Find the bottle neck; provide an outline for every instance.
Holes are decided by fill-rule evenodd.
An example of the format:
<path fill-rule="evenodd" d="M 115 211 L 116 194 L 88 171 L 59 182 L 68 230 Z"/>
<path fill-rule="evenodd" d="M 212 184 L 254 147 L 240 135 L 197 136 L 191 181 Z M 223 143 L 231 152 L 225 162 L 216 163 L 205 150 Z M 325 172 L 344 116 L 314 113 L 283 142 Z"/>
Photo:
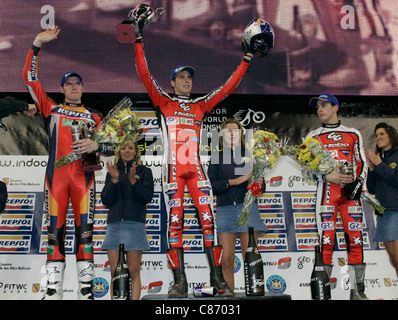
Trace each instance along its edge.
<path fill-rule="evenodd" d="M 320 248 L 321 247 L 317 246 L 315 248 L 315 265 L 320 266 L 318 265 L 323 265 L 323 260 L 322 255 L 320 249 Z"/>
<path fill-rule="evenodd" d="M 120 244 L 119 247 L 119 259 L 118 263 L 124 263 L 125 261 L 125 257 L 124 244 Z"/>
<path fill-rule="evenodd" d="M 256 243 L 254 235 L 254 231 L 253 227 L 249 227 L 249 241 L 248 246 L 251 247 L 256 247 Z"/>

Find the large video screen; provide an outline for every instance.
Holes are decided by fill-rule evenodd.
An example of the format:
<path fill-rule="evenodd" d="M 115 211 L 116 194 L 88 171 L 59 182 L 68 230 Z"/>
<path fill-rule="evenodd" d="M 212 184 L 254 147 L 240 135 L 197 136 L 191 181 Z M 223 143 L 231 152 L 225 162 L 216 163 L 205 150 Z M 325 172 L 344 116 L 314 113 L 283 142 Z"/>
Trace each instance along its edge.
<path fill-rule="evenodd" d="M 82 75 L 86 92 L 141 93 L 145 91 L 135 71 L 133 44 L 118 43 L 115 28 L 138 3 L 146 2 L 154 8 L 163 7 L 165 12 L 144 29 L 144 41 L 149 70 L 165 91 L 171 91 L 169 79 L 172 68 L 178 65 L 192 65 L 197 71 L 194 82 L 194 93 L 207 93 L 224 82 L 236 68 L 242 56 L 241 43 L 244 28 L 255 17 L 263 18 L 272 24 L 276 33 L 275 45 L 269 56 L 264 58 L 256 57 L 236 93 L 245 94 L 318 94 L 325 91 L 338 95 L 396 95 L 398 74 L 398 2 L 394 0 L 354 0 L 350 1 L 336 0 L 161 0 L 154 1 L 119 0 L 47 0 L 1 0 L 0 5 L 0 80 L 0 92 L 27 92 L 22 79 L 22 70 L 27 52 L 37 34 L 52 25 L 57 25 L 62 29 L 58 39 L 43 46 L 39 63 L 39 79 L 47 92 L 59 92 L 60 79 L 64 73 L 73 70 Z"/>

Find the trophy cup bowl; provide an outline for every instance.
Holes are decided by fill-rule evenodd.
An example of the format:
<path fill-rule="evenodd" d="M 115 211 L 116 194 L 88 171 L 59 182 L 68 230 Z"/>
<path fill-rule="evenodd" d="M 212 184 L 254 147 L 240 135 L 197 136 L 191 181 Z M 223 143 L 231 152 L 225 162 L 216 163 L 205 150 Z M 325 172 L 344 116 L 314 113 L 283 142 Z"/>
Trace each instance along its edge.
<path fill-rule="evenodd" d="M 341 168 L 339 169 L 339 173 L 353 177 L 355 180 L 354 173 L 354 163 L 348 162 L 347 161 L 343 163 Z M 341 192 L 341 198 L 343 199 L 347 199 L 348 196 L 345 187 L 342 187 Z"/>
<path fill-rule="evenodd" d="M 339 171 L 340 173 L 345 175 L 354 176 L 354 166 L 353 164 L 348 162 L 344 162 L 342 166 Z"/>
<path fill-rule="evenodd" d="M 92 152 L 90 153 L 86 153 L 82 155 L 82 170 L 86 172 L 97 171 L 95 170 L 100 170 L 102 169 L 102 165 L 100 163 L 100 156 L 96 152 Z M 83 138 L 93 140 L 94 137 L 96 132 L 96 128 L 94 123 L 92 122 L 88 122 L 82 125 L 82 132 Z"/>
<path fill-rule="evenodd" d="M 117 40 L 121 43 L 135 43 L 135 31 L 132 23 L 136 22 L 137 23 L 142 24 L 142 28 L 143 27 L 151 22 L 155 18 L 160 16 L 164 12 L 163 8 L 158 8 L 154 10 L 148 5 L 144 3 L 137 5 L 134 9 L 130 11 L 128 15 L 128 19 L 124 20 L 119 24 L 116 27 Z"/>

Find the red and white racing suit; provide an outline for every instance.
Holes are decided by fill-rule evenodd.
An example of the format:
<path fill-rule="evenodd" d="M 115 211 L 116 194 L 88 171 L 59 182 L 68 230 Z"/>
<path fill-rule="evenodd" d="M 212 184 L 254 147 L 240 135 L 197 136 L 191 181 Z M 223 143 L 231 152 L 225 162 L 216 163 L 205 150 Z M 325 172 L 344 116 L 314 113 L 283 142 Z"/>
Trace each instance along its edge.
<path fill-rule="evenodd" d="M 148 69 L 142 42 L 137 41 L 135 45 L 135 55 L 137 72 L 147 91 L 156 110 L 161 133 L 164 150 L 162 173 L 162 185 L 166 208 L 169 218 L 168 244 L 172 248 L 183 248 L 182 236 L 183 228 L 183 208 L 185 184 L 186 184 L 194 203 L 199 212 L 199 218 L 202 229 L 205 247 L 211 247 L 214 243 L 213 203 L 211 186 L 207 174 L 203 168 L 199 156 L 200 132 L 203 119 L 219 102 L 234 91 L 245 74 L 250 62 L 244 58 L 232 76 L 228 79 L 226 83 L 204 96 L 194 99 L 187 97 L 172 97 L 163 91 L 151 75 Z"/>
<path fill-rule="evenodd" d="M 40 83 L 37 76 L 37 68 L 40 49 L 33 46 L 28 53 L 23 71 L 23 78 L 34 101 L 45 119 L 48 131 L 50 148 L 48 163 L 45 176 L 45 208 L 47 215 L 48 244 L 47 251 L 47 261 L 65 261 L 65 246 L 66 216 L 68 204 L 70 198 L 74 213 L 76 240 L 76 257 L 78 261 L 93 260 L 92 232 L 95 206 L 95 189 L 94 172 L 85 172 L 81 169 L 82 158 L 59 168 L 54 168 L 54 162 L 71 153 L 72 138 L 71 125 L 75 119 L 80 125 L 87 122 L 94 122 L 98 128 L 102 120 L 102 116 L 99 112 L 87 108 L 82 104 L 73 104 L 65 103 L 57 105 L 54 101 L 47 96 Z M 112 147 L 101 145 L 101 154 L 112 155 Z"/>
<path fill-rule="evenodd" d="M 332 257 L 335 239 L 337 214 L 339 210 L 345 233 L 345 239 L 348 255 L 348 264 L 359 264 L 363 263 L 363 239 L 362 235 L 363 223 L 363 212 L 360 200 L 348 200 L 341 197 L 341 186 L 326 181 L 323 175 L 312 176 L 318 181 L 317 188 L 316 217 L 320 241 L 321 250 L 323 257 L 323 264 L 332 265 Z M 365 182 L 366 178 L 366 164 L 361 134 L 358 130 L 341 125 L 340 122 L 334 125 L 322 124 L 323 126 L 313 131 L 308 135 L 313 137 L 317 136 L 338 163 L 342 163 L 347 162 L 356 165 L 356 173 L 354 168 L 354 178 L 361 177 Z"/>

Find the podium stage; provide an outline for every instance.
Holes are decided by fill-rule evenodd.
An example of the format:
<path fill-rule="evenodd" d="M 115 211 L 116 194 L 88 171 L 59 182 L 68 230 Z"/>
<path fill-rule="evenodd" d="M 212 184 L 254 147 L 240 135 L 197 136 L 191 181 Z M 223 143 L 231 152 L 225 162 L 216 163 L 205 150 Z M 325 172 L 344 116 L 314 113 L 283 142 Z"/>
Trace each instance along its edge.
<path fill-rule="evenodd" d="M 229 301 L 233 301 L 240 300 L 238 301 L 255 300 L 291 300 L 291 296 L 286 294 L 281 294 L 275 293 L 265 292 L 264 296 L 246 296 L 244 292 L 238 292 L 232 297 L 217 296 L 211 297 L 196 297 L 192 294 L 188 294 L 188 298 L 168 298 L 168 294 L 154 294 L 146 295 L 141 298 L 143 300 L 166 300 L 170 301 L 183 300 L 193 301 L 202 300 L 208 300 Z"/>

